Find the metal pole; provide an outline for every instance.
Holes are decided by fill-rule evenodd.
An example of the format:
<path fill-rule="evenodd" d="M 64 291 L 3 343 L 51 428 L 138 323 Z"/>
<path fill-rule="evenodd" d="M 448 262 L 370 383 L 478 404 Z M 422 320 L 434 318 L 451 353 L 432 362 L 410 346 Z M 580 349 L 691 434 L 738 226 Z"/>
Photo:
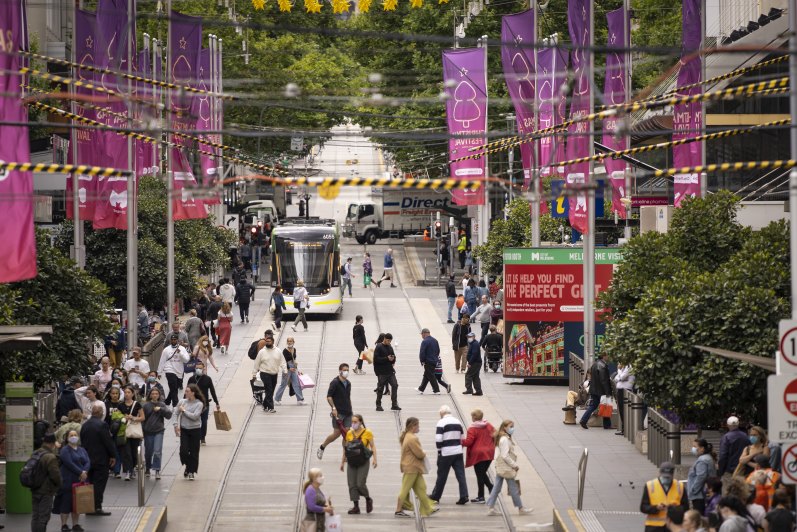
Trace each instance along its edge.
<path fill-rule="evenodd" d="M 701 51 L 706 48 L 706 0 L 702 0 L 700 5 L 701 29 Z M 699 173 L 700 193 L 700 197 L 705 198 L 708 192 L 707 173 Z M 706 101 L 701 101 L 701 135 L 705 135 L 706 131 L 706 124 L 707 120 L 706 113 L 707 106 Z M 706 56 L 700 55 L 701 69 L 701 81 L 706 79 Z M 706 141 L 700 141 L 701 153 L 701 164 L 705 165 L 707 163 L 706 156 Z M 707 91 L 709 87 L 704 87 L 703 90 Z"/>
<path fill-rule="evenodd" d="M 73 257 L 76 264 L 79 269 L 85 268 L 85 261 L 84 252 L 82 244 L 82 223 L 79 210 L 80 206 L 79 195 L 79 175 L 75 172 L 71 175 L 72 183 L 73 227 Z M 78 133 L 77 129 L 73 127 L 70 132 L 70 148 L 72 152 L 72 160 L 74 164 L 79 165 L 77 144 L 78 140 Z M 78 63 L 76 52 L 76 23 L 77 7 L 74 7 L 73 12 L 72 44 L 71 47 L 73 63 Z M 74 114 L 78 114 L 78 106 L 73 96 L 71 107 Z M 72 70 L 73 79 L 78 79 L 78 69 L 74 66 Z M 75 86 L 70 84 L 70 93 L 74 94 L 76 90 Z"/>
<path fill-rule="evenodd" d="M 629 0 L 624 0 L 624 24 L 623 29 L 625 37 L 623 44 L 625 48 L 624 57 L 624 101 L 630 101 L 631 93 L 632 74 L 631 69 L 632 57 L 630 49 L 631 45 L 630 16 L 631 5 Z M 631 191 L 632 169 L 626 161 L 624 176 L 625 180 L 625 197 L 630 199 L 631 195 Z M 624 236 L 627 240 L 631 238 L 631 229 L 630 224 L 631 208 L 630 203 L 624 205 L 625 219 Z M 624 140 L 624 148 L 630 147 L 630 127 L 625 127 Z M 628 120 L 627 116 L 622 120 Z"/>
<path fill-rule="evenodd" d="M 174 247 L 175 243 L 174 230 L 173 210 L 174 180 L 172 164 L 172 150 L 168 144 L 172 127 L 172 113 L 166 112 L 167 121 L 166 146 L 166 171 L 167 193 L 167 317 L 169 325 L 174 323 L 175 314 L 174 310 L 175 292 L 175 270 Z M 167 82 L 173 82 L 172 69 L 172 34 L 170 21 L 167 30 L 167 48 L 166 52 L 167 62 Z M 166 95 L 166 110 L 170 111 L 172 107 L 171 91 L 163 91 Z M 171 21 L 172 13 L 172 0 L 167 0 L 167 20 Z"/>
<path fill-rule="evenodd" d="M 789 196 L 790 218 L 790 253 L 791 263 L 790 267 L 791 281 L 791 313 L 792 319 L 797 319 L 797 169 L 791 169 L 789 176 Z M 789 52 L 789 74 L 791 87 L 797 87 L 797 0 L 789 0 L 789 17 L 790 29 Z M 791 120 L 793 124 L 797 124 L 797 90 L 791 90 L 789 94 Z M 797 130 L 793 126 L 790 130 L 790 158 L 797 158 Z"/>
<path fill-rule="evenodd" d="M 587 198 L 586 205 L 588 222 L 587 233 L 584 237 L 583 256 L 584 263 L 583 280 L 584 316 L 584 361 L 587 368 L 591 367 L 594 359 L 594 312 L 593 308 L 594 292 L 594 270 L 595 208 L 595 190 L 591 188 L 594 183 L 594 163 L 590 159 L 588 172 L 585 181 L 587 188 L 586 194 Z M 590 27 L 587 60 L 590 76 L 594 71 L 594 0 L 589 0 L 589 23 Z M 594 155 L 594 122 L 590 121 L 589 126 L 589 154 L 590 158 Z M 589 104 L 590 114 L 594 109 L 594 87 L 591 87 L 589 93 Z"/>
<path fill-rule="evenodd" d="M 540 227 L 540 206 L 541 188 L 539 168 L 539 140 L 532 141 L 533 158 L 531 172 L 532 172 L 531 215 L 531 232 L 532 246 L 537 247 L 541 246 Z M 533 54 L 534 58 L 534 81 L 535 93 L 537 89 L 537 54 L 538 28 L 538 17 L 539 13 L 537 0 L 532 0 L 532 6 L 534 23 L 532 41 L 535 46 Z M 538 108 L 536 94 L 534 99 L 535 107 L 533 114 L 533 131 L 538 130 Z"/>
<path fill-rule="evenodd" d="M 487 242 L 487 235 L 490 216 L 490 199 L 488 182 L 489 172 L 489 158 L 486 152 L 483 157 L 484 161 L 484 172 L 483 195 L 484 193 L 483 203 L 477 211 L 479 215 L 479 240 L 478 244 L 483 244 Z M 484 71 L 485 79 L 487 75 L 488 35 L 481 36 L 481 46 L 485 49 L 484 58 Z M 489 123 L 488 119 L 489 97 L 485 90 L 485 145 L 488 140 Z M 483 267 L 483 261 L 479 261 L 478 266 L 478 276 L 486 282 L 486 272 Z"/>
<path fill-rule="evenodd" d="M 127 179 L 127 310 L 127 330 L 128 350 L 136 346 L 137 336 L 137 299 L 138 285 L 137 281 L 138 269 L 137 238 L 137 214 L 136 177 L 132 136 L 128 138 L 127 144 L 128 158 L 128 168 L 132 173 Z M 135 22 L 133 0 L 127 0 L 127 69 L 129 76 L 132 72 L 133 48 L 136 42 L 134 32 Z M 133 124 L 133 105 L 132 101 L 133 89 L 132 79 L 128 78 L 127 85 L 127 105 L 128 123 L 132 130 Z"/>
<path fill-rule="evenodd" d="M 145 506 L 145 493 L 144 470 L 145 458 L 143 445 L 139 445 L 138 454 L 138 458 L 136 467 L 137 471 L 137 480 L 138 502 L 138 506 L 141 507 Z"/>

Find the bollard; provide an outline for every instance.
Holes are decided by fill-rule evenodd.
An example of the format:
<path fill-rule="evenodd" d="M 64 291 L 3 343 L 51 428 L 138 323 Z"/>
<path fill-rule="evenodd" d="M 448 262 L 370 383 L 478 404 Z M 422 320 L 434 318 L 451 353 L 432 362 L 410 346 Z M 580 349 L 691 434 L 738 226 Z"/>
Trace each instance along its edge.
<path fill-rule="evenodd" d="M 138 454 L 138 462 L 136 468 L 137 472 L 138 492 L 138 506 L 142 508 L 145 504 L 145 490 L 144 473 L 145 459 L 144 454 L 143 445 L 139 445 Z"/>
<path fill-rule="evenodd" d="M 577 504 L 577 508 L 579 511 L 583 509 L 583 499 L 585 483 L 586 471 L 588 460 L 588 448 L 584 448 L 583 452 L 578 465 L 578 483 Z"/>

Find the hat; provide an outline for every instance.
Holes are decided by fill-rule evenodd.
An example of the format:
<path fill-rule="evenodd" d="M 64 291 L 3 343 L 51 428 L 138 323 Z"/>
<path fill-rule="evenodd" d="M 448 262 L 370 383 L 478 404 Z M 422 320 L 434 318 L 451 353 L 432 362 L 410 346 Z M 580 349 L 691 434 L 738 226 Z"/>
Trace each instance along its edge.
<path fill-rule="evenodd" d="M 43 439 L 43 443 L 49 443 L 53 444 L 56 443 L 56 437 L 54 433 L 48 433 L 44 435 Z"/>
<path fill-rule="evenodd" d="M 758 454 L 753 459 L 755 463 L 763 468 L 768 468 L 770 465 L 770 459 L 766 456 L 762 454 Z"/>
<path fill-rule="evenodd" d="M 474 332 L 469 332 L 467 336 L 467 337 L 471 338 L 469 337 L 474 337 L 475 339 L 475 335 L 476 336 Z"/>
<path fill-rule="evenodd" d="M 727 420 L 727 425 L 730 426 L 737 426 L 739 425 L 739 421 L 738 417 L 734 416 L 730 416 Z"/>
<path fill-rule="evenodd" d="M 426 334 L 430 333 L 430 330 L 427 328 L 423 328 L 420 332 L 422 333 L 420 334 L 425 334 L 426 332 Z"/>
<path fill-rule="evenodd" d="M 675 470 L 675 466 L 672 462 L 666 461 L 660 465 L 659 471 L 662 473 L 674 473 Z"/>
<path fill-rule="evenodd" d="M 170 336 L 170 340 L 176 339 L 179 340 L 179 333 L 173 332 Z"/>

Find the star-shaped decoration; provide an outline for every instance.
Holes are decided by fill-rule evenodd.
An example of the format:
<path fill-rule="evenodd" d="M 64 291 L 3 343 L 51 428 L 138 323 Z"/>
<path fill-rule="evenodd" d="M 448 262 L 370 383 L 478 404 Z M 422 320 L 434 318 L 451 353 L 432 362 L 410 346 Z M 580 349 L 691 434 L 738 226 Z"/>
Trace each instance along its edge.
<path fill-rule="evenodd" d="M 307 13 L 321 13 L 322 4 L 317 0 L 304 0 L 304 6 Z"/>
<path fill-rule="evenodd" d="M 85 44 L 86 48 L 91 49 L 93 49 L 93 39 L 91 35 L 89 35 L 85 40 Z"/>
<path fill-rule="evenodd" d="M 396 9 L 398 0 L 383 0 L 383 10 L 386 11 L 395 11 Z"/>
<path fill-rule="evenodd" d="M 369 12 L 372 2 L 372 0 L 359 0 L 358 5 L 360 11 L 364 13 L 365 13 Z"/>
<path fill-rule="evenodd" d="M 348 0 L 331 0 L 333 10 L 333 14 L 338 14 L 345 13 L 349 11 L 351 6 Z"/>
<path fill-rule="evenodd" d="M 463 66 L 460 70 L 460 75 L 461 77 L 465 77 L 468 73 L 468 70 L 464 67 Z"/>
<path fill-rule="evenodd" d="M 263 10 L 265 5 L 265 0 L 252 0 L 252 4 L 256 11 L 257 10 Z"/>
<path fill-rule="evenodd" d="M 450 1 L 448 0 L 438 0 L 438 4 L 441 5 L 445 3 L 447 3 Z"/>
<path fill-rule="evenodd" d="M 410 0 L 410 4 L 412 8 L 421 8 L 423 5 L 423 0 Z"/>
<path fill-rule="evenodd" d="M 278 0 L 278 4 L 280 12 L 290 12 L 292 7 L 290 0 Z"/>
<path fill-rule="evenodd" d="M 187 39 L 186 41 L 185 37 L 181 37 L 179 44 L 180 49 L 185 50 L 187 46 Z"/>

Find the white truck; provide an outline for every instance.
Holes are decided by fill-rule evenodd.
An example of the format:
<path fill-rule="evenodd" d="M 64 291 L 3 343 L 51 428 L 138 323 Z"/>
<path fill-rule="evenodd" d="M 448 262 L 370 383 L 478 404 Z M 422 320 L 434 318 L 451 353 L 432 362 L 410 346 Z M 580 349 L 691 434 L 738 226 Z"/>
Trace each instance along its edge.
<path fill-rule="evenodd" d="M 356 239 L 359 244 L 373 244 L 380 238 L 402 238 L 406 235 L 420 234 L 430 226 L 431 220 L 439 211 L 443 232 L 448 233 L 449 217 L 453 216 L 457 220 L 462 220 L 466 213 L 466 207 L 454 205 L 451 200 L 451 195 L 448 191 L 401 189 L 391 189 L 385 188 L 382 192 L 381 201 L 364 201 L 349 204 L 345 221 L 343 225 L 343 236 Z"/>

